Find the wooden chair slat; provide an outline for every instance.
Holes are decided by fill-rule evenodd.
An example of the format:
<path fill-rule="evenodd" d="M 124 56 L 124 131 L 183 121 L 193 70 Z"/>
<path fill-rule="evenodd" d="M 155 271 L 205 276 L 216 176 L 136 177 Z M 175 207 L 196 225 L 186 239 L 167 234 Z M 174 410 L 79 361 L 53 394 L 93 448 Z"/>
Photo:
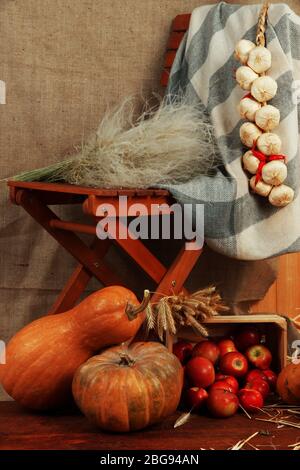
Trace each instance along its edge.
<path fill-rule="evenodd" d="M 133 196 L 137 194 L 138 189 L 106 189 L 86 187 L 79 186 L 67 184 L 56 183 L 34 182 L 30 182 L 8 181 L 8 185 L 12 188 L 19 189 L 27 189 L 46 192 L 52 192 L 69 194 L 78 195 L 93 195 L 105 197 L 118 197 L 118 195 L 122 195 Z M 150 189 L 143 190 L 143 196 L 147 195 L 151 196 L 155 195 L 156 190 Z M 159 190 L 162 191 L 160 195 L 168 196 L 169 192 L 166 190 Z"/>
<path fill-rule="evenodd" d="M 168 197 L 162 196 L 145 196 L 137 195 L 128 197 L 127 204 L 120 204 L 119 199 L 114 197 L 105 199 L 101 196 L 89 195 L 83 204 L 83 211 L 90 216 L 102 218 L 107 210 L 108 207 L 112 208 L 113 207 L 118 218 L 119 217 L 126 217 L 131 206 L 136 203 L 143 204 L 149 215 L 153 214 L 152 209 L 152 205 L 155 204 L 161 205 L 162 204 L 167 204 L 170 202 Z M 165 213 L 170 213 L 170 210 L 166 210 Z"/>
<path fill-rule="evenodd" d="M 172 24 L 172 31 L 167 44 L 167 50 L 164 65 L 164 69 L 162 73 L 160 82 L 162 87 L 167 87 L 168 83 L 170 72 L 172 66 L 176 55 L 176 53 L 185 34 L 189 27 L 190 20 L 191 14 L 183 14 L 175 17 Z"/>
<path fill-rule="evenodd" d="M 167 51 L 165 58 L 165 68 L 171 68 L 173 64 L 176 55 L 176 51 L 170 50 L 172 51 Z"/>
<path fill-rule="evenodd" d="M 136 196 L 137 190 L 135 189 L 122 189 L 118 190 L 118 196 L 125 196 L 132 197 Z"/>
<path fill-rule="evenodd" d="M 191 15 L 192 14 L 182 14 L 175 17 L 172 24 L 172 30 L 175 31 L 184 31 L 184 32 L 188 29 L 190 21 Z"/>
<path fill-rule="evenodd" d="M 152 197 L 150 196 L 154 196 L 156 195 L 154 190 L 151 190 L 149 193 L 149 190 L 145 189 L 137 189 L 136 191 L 136 195 L 139 196 L 148 196 Z"/>
<path fill-rule="evenodd" d="M 169 38 L 167 45 L 167 50 L 173 50 L 177 51 L 181 42 L 183 38 L 185 33 L 183 32 L 172 32 Z"/>
<path fill-rule="evenodd" d="M 164 69 L 161 75 L 160 83 L 162 87 L 167 87 L 169 80 L 170 73 L 170 69 Z"/>

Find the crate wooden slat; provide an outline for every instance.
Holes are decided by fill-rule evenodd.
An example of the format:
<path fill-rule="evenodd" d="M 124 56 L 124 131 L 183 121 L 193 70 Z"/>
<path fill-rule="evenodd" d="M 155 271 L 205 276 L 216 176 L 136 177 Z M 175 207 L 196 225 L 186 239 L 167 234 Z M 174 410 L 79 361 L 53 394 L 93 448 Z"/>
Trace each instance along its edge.
<path fill-rule="evenodd" d="M 278 373 L 287 363 L 287 323 L 285 319 L 279 315 L 263 314 L 256 314 L 254 315 L 231 315 L 217 316 L 206 320 L 204 323 L 212 337 L 219 337 L 228 335 L 231 332 L 238 326 L 247 324 L 257 326 L 260 331 L 266 335 L 267 342 L 266 343 L 272 352 L 274 363 L 274 368 Z M 190 328 L 183 327 L 178 331 L 177 338 L 187 340 L 193 342 L 198 342 L 204 339 L 198 335 Z M 177 340 L 173 337 L 171 337 L 168 346 L 171 350 L 173 343 Z"/>

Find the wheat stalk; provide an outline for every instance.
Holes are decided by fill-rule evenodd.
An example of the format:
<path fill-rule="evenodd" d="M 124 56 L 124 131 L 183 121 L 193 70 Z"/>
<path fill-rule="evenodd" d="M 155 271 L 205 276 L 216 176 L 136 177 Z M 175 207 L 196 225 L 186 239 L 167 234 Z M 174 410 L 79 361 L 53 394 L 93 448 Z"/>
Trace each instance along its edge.
<path fill-rule="evenodd" d="M 161 293 L 155 293 L 162 297 L 156 302 L 150 302 L 150 290 L 144 290 L 144 298 L 141 304 L 137 307 L 127 303 L 125 311 L 129 318 L 135 318 L 139 312 L 145 311 L 146 315 L 146 328 L 148 332 L 154 328 L 160 338 L 163 342 L 165 332 L 175 336 L 178 327 L 185 326 L 190 326 L 197 332 L 204 337 L 208 337 L 208 332 L 202 324 L 207 318 L 217 315 L 219 311 L 224 311 L 229 309 L 223 303 L 221 297 L 215 293 L 215 288 L 208 288 L 202 291 L 197 291 L 195 294 L 189 295 L 182 294 L 165 296 Z"/>

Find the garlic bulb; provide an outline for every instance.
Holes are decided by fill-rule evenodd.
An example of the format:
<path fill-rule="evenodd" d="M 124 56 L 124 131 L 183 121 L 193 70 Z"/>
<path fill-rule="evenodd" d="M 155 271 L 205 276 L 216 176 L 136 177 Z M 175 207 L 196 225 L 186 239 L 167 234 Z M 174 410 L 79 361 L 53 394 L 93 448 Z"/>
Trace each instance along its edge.
<path fill-rule="evenodd" d="M 236 79 L 241 88 L 245 90 L 250 90 L 252 83 L 258 78 L 258 74 L 257 74 L 249 67 L 245 66 L 241 66 L 237 69 L 236 74 Z"/>
<path fill-rule="evenodd" d="M 252 84 L 251 89 L 251 93 L 252 95 L 257 101 L 262 102 L 268 101 L 273 98 L 276 94 L 277 90 L 277 84 L 275 80 L 269 76 L 261 76 L 256 79 Z"/>
<path fill-rule="evenodd" d="M 275 107 L 271 105 L 266 105 L 257 110 L 257 111 L 255 115 L 255 122 L 257 126 L 264 130 L 268 132 L 272 130 L 278 126 L 280 121 L 280 111 Z"/>
<path fill-rule="evenodd" d="M 239 108 L 239 112 L 241 117 L 250 121 L 254 121 L 255 119 L 256 112 L 261 108 L 261 103 L 258 102 L 251 98 L 247 97 L 244 97 L 240 102 L 238 108 Z"/>
<path fill-rule="evenodd" d="M 287 176 L 287 168 L 284 162 L 279 160 L 275 160 L 267 163 L 263 166 L 262 171 L 262 178 L 264 182 L 273 186 L 277 186 L 283 183 Z"/>
<path fill-rule="evenodd" d="M 251 148 L 259 137 L 263 134 L 262 133 L 255 124 L 249 122 L 245 122 L 240 128 L 240 137 L 242 142 L 246 147 Z"/>
<path fill-rule="evenodd" d="M 242 158 L 244 169 L 248 171 L 248 172 L 252 174 L 256 174 L 257 171 L 260 163 L 259 159 L 253 155 L 251 149 L 244 154 Z"/>
<path fill-rule="evenodd" d="M 262 181 L 258 181 L 255 185 L 256 176 L 253 176 L 250 180 L 250 186 L 253 191 L 257 194 L 262 196 L 267 197 L 270 193 L 272 189 L 272 186 Z"/>
<path fill-rule="evenodd" d="M 255 44 L 251 41 L 246 39 L 241 39 L 238 43 L 235 48 L 235 55 L 236 59 L 240 61 L 243 65 L 247 63 L 250 51 L 255 48 Z"/>
<path fill-rule="evenodd" d="M 279 154 L 281 149 L 281 141 L 278 135 L 268 132 L 269 133 L 264 133 L 260 135 L 257 141 L 257 146 L 259 150 L 267 156 Z"/>
<path fill-rule="evenodd" d="M 269 202 L 274 206 L 279 207 L 283 207 L 287 205 L 293 201 L 294 197 L 294 191 L 293 189 L 286 185 L 282 185 L 274 187 L 273 188 L 269 196 Z"/>
<path fill-rule="evenodd" d="M 271 66 L 271 55 L 270 51 L 266 48 L 262 46 L 258 46 L 256 47 L 250 51 L 248 61 L 247 63 L 249 67 L 255 71 L 256 73 L 261 74 L 267 71 Z"/>

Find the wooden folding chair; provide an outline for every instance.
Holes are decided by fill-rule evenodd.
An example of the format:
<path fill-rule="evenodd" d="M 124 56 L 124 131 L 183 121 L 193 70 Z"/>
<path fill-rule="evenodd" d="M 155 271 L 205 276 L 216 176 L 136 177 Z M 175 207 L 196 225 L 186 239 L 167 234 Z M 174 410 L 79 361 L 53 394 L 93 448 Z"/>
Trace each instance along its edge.
<path fill-rule="evenodd" d="M 177 293 L 181 291 L 185 282 L 201 253 L 202 249 L 192 250 L 187 250 L 183 247 L 169 268 L 163 265 L 139 239 L 123 238 L 101 240 L 96 237 L 96 223 L 102 218 L 97 216 L 97 209 L 100 204 L 111 204 L 116 208 L 117 222 L 117 230 L 121 224 L 120 217 L 127 214 L 120 213 L 118 206 L 119 196 L 128 196 L 127 206 L 129 211 L 132 204 L 141 203 L 146 206 L 151 217 L 151 204 L 169 204 L 173 201 L 168 191 L 155 189 L 139 190 L 135 189 L 123 190 L 111 190 L 82 187 L 66 184 L 35 182 L 27 182 L 9 181 L 10 197 L 12 202 L 23 207 L 44 229 L 78 261 L 78 265 L 52 307 L 49 313 L 53 314 L 65 311 L 73 307 L 86 287 L 90 279 L 94 276 L 105 286 L 112 285 L 125 285 L 118 275 L 107 266 L 103 260 L 112 243 L 116 245 L 130 256 L 157 285 L 157 291 L 168 294 L 172 292 Z M 173 22 L 172 31 L 168 45 L 165 66 L 161 80 L 163 86 L 167 86 L 169 71 L 184 33 L 188 27 L 190 15 L 179 15 Z M 62 220 L 47 206 L 52 205 L 67 205 L 69 204 L 80 204 L 84 213 L 91 217 L 91 224 L 85 224 Z M 76 233 L 84 233 L 94 235 L 94 241 L 90 247 L 86 245 Z"/>

